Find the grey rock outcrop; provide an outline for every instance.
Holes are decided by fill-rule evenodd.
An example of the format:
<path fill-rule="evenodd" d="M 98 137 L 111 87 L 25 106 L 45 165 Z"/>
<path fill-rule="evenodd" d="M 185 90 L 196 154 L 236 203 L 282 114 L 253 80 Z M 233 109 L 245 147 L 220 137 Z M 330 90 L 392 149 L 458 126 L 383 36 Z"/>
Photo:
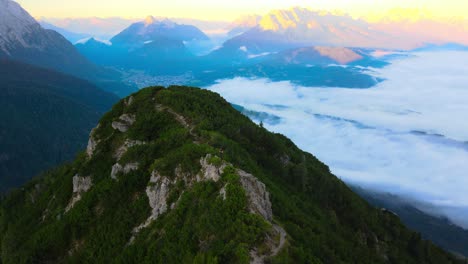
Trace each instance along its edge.
<path fill-rule="evenodd" d="M 117 130 L 118 130 L 123 133 L 127 132 L 131 125 L 133 125 L 136 120 L 136 119 L 135 115 L 128 114 L 124 114 L 120 116 L 118 121 L 116 121 L 112 122 L 112 127 Z"/>
<path fill-rule="evenodd" d="M 183 171 L 180 165 L 176 168 L 174 173 L 176 177 L 172 180 L 167 177 L 161 175 L 156 171 L 152 172 L 150 181 L 146 189 L 146 193 L 149 201 L 149 205 L 152 209 L 151 214 L 145 222 L 134 228 L 132 237 L 128 243 L 132 243 L 136 235 L 143 229 L 147 227 L 161 215 L 171 209 L 175 208 L 177 201 L 170 205 L 167 202 L 172 187 L 180 181 L 184 181 L 186 188 L 189 188 L 198 182 L 213 181 L 218 183 L 224 171 L 230 164 L 222 161 L 217 164 L 212 164 L 213 156 L 209 154 L 200 159 L 201 168 L 198 174 L 194 175 Z M 266 220 L 271 222 L 273 218 L 271 203 L 270 198 L 265 185 L 252 175 L 244 171 L 237 169 L 236 171 L 240 178 L 240 183 L 245 190 L 249 201 L 249 209 L 252 213 L 260 215 Z M 219 192 L 223 200 L 227 200 L 227 184 Z M 126 168 L 117 163 L 113 168 L 118 173 Z"/>
<path fill-rule="evenodd" d="M 130 106 L 133 102 L 134 99 L 133 96 L 128 97 L 125 101 L 125 105 L 127 106 Z"/>
<path fill-rule="evenodd" d="M 171 181 L 166 177 L 161 176 L 158 172 L 153 172 L 150 181 L 150 186 L 147 187 L 146 192 L 149 200 L 149 204 L 152 209 L 152 213 L 149 220 L 152 221 L 158 218 L 158 216 L 166 212 L 168 208 L 167 201 L 169 194 L 170 189 Z"/>
<path fill-rule="evenodd" d="M 122 146 L 117 149 L 114 155 L 118 162 L 128 150 L 129 149 L 135 146 L 144 145 L 145 143 L 146 142 L 135 140 L 129 140 L 127 139 Z"/>
<path fill-rule="evenodd" d="M 128 244 L 131 244 L 134 240 L 137 234 L 143 229 L 147 227 L 154 221 L 162 214 L 168 210 L 167 198 L 169 197 L 170 187 L 173 182 L 166 177 L 160 175 L 158 171 L 153 171 L 150 180 L 149 184 L 146 189 L 146 194 L 148 198 L 151 209 L 151 214 L 147 220 L 142 224 L 134 228 L 132 232 L 132 236 Z M 176 180 L 173 181 L 176 182 Z"/>
<path fill-rule="evenodd" d="M 220 193 L 219 191 L 221 198 L 222 196 L 223 200 L 226 200 L 227 196 L 227 190 L 226 192 L 227 185 L 225 185 L 220 191 Z"/>
<path fill-rule="evenodd" d="M 119 173 L 127 174 L 132 171 L 138 170 L 139 166 L 139 164 L 137 163 L 130 163 L 123 166 L 118 163 L 117 163 L 113 165 L 111 172 L 111 178 L 115 180 L 119 179 L 117 177 Z"/>
<path fill-rule="evenodd" d="M 253 213 L 261 215 L 267 221 L 271 222 L 273 218 L 272 205 L 270 200 L 269 193 L 267 192 L 265 184 L 261 182 L 256 178 L 252 175 L 241 170 L 237 170 L 237 172 L 240 177 L 241 184 L 245 190 L 248 196 L 249 200 L 249 210 Z"/>
<path fill-rule="evenodd" d="M 212 155 L 208 153 L 208 155 L 200 160 L 201 170 L 200 172 L 196 177 L 197 182 L 211 180 L 216 182 L 220 180 L 222 174 L 223 174 L 224 170 L 227 166 L 227 163 L 223 162 L 218 166 L 214 165 L 216 164 L 211 164 L 210 161 L 212 159 Z"/>
<path fill-rule="evenodd" d="M 92 186 L 92 181 L 91 177 L 82 177 L 76 174 L 73 178 L 73 194 L 71 199 L 65 211 L 67 212 L 72 209 L 77 202 L 81 200 L 82 196 L 82 194 L 88 191 Z"/>
<path fill-rule="evenodd" d="M 99 142 L 95 137 L 95 132 L 99 127 L 99 123 L 90 133 L 88 142 L 86 150 L 86 152 L 89 158 L 91 158 L 93 155 Z"/>

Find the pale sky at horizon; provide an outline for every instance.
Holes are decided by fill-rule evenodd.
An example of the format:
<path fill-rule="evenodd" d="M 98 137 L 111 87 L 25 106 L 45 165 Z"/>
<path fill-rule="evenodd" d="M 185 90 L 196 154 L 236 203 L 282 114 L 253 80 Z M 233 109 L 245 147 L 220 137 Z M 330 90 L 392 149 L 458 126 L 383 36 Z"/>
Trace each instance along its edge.
<path fill-rule="evenodd" d="M 170 1 L 154 0 L 135 0 L 131 1 L 125 0 L 15 0 L 35 17 L 63 18 L 92 17 L 110 17 L 141 18 L 149 15 L 169 17 L 181 17 L 211 20 L 223 20 L 228 21 L 233 20 L 243 15 L 254 14 L 263 15 L 274 9 L 283 9 L 298 6 L 316 9 L 341 10 L 356 16 L 363 16 L 373 13 L 380 13 L 395 8 L 415 8 L 427 10 L 436 17 L 461 17 L 468 20 L 468 0 L 462 0 L 336 0 L 317 0 L 313 1 L 295 0 L 286 1 L 260 0 L 240 0 L 232 1 L 210 0 L 174 0 Z"/>

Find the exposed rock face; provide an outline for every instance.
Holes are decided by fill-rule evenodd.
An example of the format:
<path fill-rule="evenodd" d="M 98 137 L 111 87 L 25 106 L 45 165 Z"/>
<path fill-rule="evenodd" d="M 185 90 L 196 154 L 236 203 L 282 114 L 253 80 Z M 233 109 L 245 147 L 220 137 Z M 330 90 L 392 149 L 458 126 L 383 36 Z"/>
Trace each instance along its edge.
<path fill-rule="evenodd" d="M 125 114 L 124 114 L 120 116 L 119 119 L 131 125 L 134 123 L 136 118 L 135 115 Z"/>
<path fill-rule="evenodd" d="M 267 220 L 271 222 L 273 218 L 272 207 L 268 192 L 267 192 L 265 184 L 261 182 L 252 175 L 241 170 L 237 170 L 237 172 L 240 177 L 241 183 L 247 194 L 249 199 L 249 208 L 252 213 L 258 214 Z"/>
<path fill-rule="evenodd" d="M 66 208 L 66 212 L 67 212 L 72 209 L 77 202 L 81 200 L 82 194 L 88 191 L 92 186 L 92 181 L 91 177 L 82 177 L 76 174 L 73 178 L 73 195 L 71 200 Z"/>
<path fill-rule="evenodd" d="M 266 220 L 271 222 L 273 218 L 272 207 L 269 195 L 266 189 L 266 186 L 252 175 L 239 169 L 236 171 L 240 178 L 241 184 L 245 190 L 249 200 L 249 208 L 252 213 L 259 214 Z M 225 168 L 230 164 L 223 162 L 217 166 L 215 164 L 211 164 L 212 155 L 209 154 L 200 160 L 200 163 L 202 167 L 200 173 L 196 177 L 196 182 L 212 180 L 216 182 L 220 180 Z M 226 185 L 219 191 L 225 201 L 226 198 Z"/>
<path fill-rule="evenodd" d="M 226 189 L 227 185 L 226 185 L 220 190 L 220 194 L 224 201 L 225 199 L 226 201 L 227 195 Z"/>
<path fill-rule="evenodd" d="M 128 150 L 129 149 L 135 146 L 144 145 L 145 143 L 146 142 L 135 140 L 129 140 L 127 139 L 124 143 L 115 153 L 114 157 L 119 161 Z"/>
<path fill-rule="evenodd" d="M 147 227 L 161 215 L 171 209 L 175 208 L 177 202 L 168 205 L 167 200 L 171 191 L 171 187 L 179 181 L 184 181 L 188 189 L 195 183 L 198 182 L 211 181 L 218 182 L 226 167 L 231 165 L 223 161 L 218 164 L 211 164 L 213 156 L 210 154 L 200 159 L 201 170 L 198 174 L 194 176 L 189 173 L 185 173 L 179 165 L 175 170 L 175 177 L 172 181 L 167 177 L 161 175 L 156 171 L 152 171 L 150 182 L 146 189 L 146 192 L 152 212 L 148 219 L 142 224 L 133 229 L 133 236 L 129 243 L 132 243 L 135 237 L 142 229 Z M 236 171 L 240 178 L 241 184 L 245 190 L 249 200 L 249 208 L 252 213 L 260 215 L 266 220 L 272 222 L 273 216 L 269 194 L 266 189 L 266 186 L 252 175 L 239 169 Z M 112 170 L 112 174 L 116 175 L 126 168 L 117 163 Z M 226 185 L 220 190 L 220 194 L 225 201 L 227 197 Z"/>
<path fill-rule="evenodd" d="M 136 119 L 135 115 L 128 114 L 124 114 L 119 117 L 119 121 L 116 121 L 112 122 L 112 127 L 117 130 L 118 130 L 123 133 L 127 132 L 130 126 L 133 125 L 136 120 Z"/>
<path fill-rule="evenodd" d="M 168 206 L 167 205 L 167 200 L 169 193 L 170 189 L 171 181 L 166 177 L 161 176 L 158 172 L 153 172 L 150 181 L 150 186 L 147 187 L 146 191 L 149 201 L 150 206 L 152 209 L 152 213 L 149 220 L 151 221 L 157 219 L 159 215 L 160 215 L 167 211 Z"/>
<path fill-rule="evenodd" d="M 25 10 L 20 7 L 20 5 L 13 1 L 2 0 L 0 3 L 0 50 L 9 55 L 9 49 L 19 44 L 27 48 L 30 45 L 25 38 L 25 36 L 32 34 L 36 31 L 40 30 L 37 23 Z"/>
<path fill-rule="evenodd" d="M 113 165 L 111 172 L 111 178 L 115 180 L 119 179 L 117 177 L 117 175 L 120 173 L 127 174 L 132 171 L 138 170 L 139 166 L 139 164 L 137 163 L 130 163 L 123 166 L 118 163 L 117 163 Z"/>
<path fill-rule="evenodd" d="M 81 177 L 77 175 L 76 174 L 73 178 L 73 193 L 80 193 L 88 191 L 91 187 L 92 185 L 92 181 L 91 177 Z"/>
<path fill-rule="evenodd" d="M 147 227 L 161 215 L 166 212 L 169 208 L 172 209 L 176 207 L 176 202 L 169 206 L 167 203 L 167 199 L 171 190 L 171 186 L 175 184 L 179 181 L 185 181 L 186 185 L 188 188 L 196 182 L 209 181 L 219 181 L 223 172 L 227 165 L 224 161 L 220 166 L 216 166 L 210 163 L 212 157 L 209 153 L 206 157 L 200 159 L 201 169 L 199 173 L 195 177 L 188 173 L 183 172 L 182 168 L 179 165 L 175 170 L 175 179 L 171 180 L 167 177 L 160 175 L 158 171 L 153 171 L 151 177 L 149 184 L 147 187 L 146 192 L 152 212 L 148 219 L 143 224 L 133 229 L 133 236 L 128 243 L 132 243 L 135 237 L 142 229 Z M 118 164 L 115 164 L 113 168 L 113 173 L 115 168 L 116 174 L 125 168 Z M 225 198 L 225 187 L 224 190 L 224 200 Z"/>
<path fill-rule="evenodd" d="M 220 180 L 222 174 L 223 174 L 224 170 L 227 166 L 227 165 L 224 161 L 221 165 L 217 166 L 214 166 L 216 165 L 210 163 L 212 156 L 213 155 L 209 154 L 208 155 L 200 160 L 201 167 L 202 167 L 200 172 L 197 176 L 197 181 L 204 181 L 211 180 L 216 182 Z"/>
<path fill-rule="evenodd" d="M 98 126 L 91 131 L 90 133 L 87 147 L 86 152 L 89 158 L 91 158 L 94 153 L 96 149 L 97 145 L 100 142 L 94 137 L 94 133 L 99 127 L 99 123 Z"/>
<path fill-rule="evenodd" d="M 133 235 L 128 243 L 131 244 L 135 238 L 136 235 L 143 229 L 147 227 L 154 221 L 162 214 L 168 210 L 167 200 L 169 195 L 171 182 L 168 178 L 160 175 L 158 171 L 153 171 L 151 175 L 150 182 L 146 189 L 146 193 L 149 201 L 149 204 L 152 210 L 151 214 L 147 220 L 142 224 L 138 226 L 133 229 Z"/>
<path fill-rule="evenodd" d="M 127 97 L 129 98 L 125 100 L 125 104 L 126 106 L 130 106 L 132 104 L 134 99 L 133 96 L 129 96 L 131 97 Z"/>

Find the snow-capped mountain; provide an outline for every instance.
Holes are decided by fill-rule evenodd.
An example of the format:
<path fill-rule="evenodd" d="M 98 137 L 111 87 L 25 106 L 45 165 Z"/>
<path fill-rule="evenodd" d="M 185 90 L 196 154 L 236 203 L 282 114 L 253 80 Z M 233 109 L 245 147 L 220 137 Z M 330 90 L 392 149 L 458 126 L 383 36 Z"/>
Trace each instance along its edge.
<path fill-rule="evenodd" d="M 113 44 L 134 47 L 139 47 L 146 44 L 150 41 L 154 41 L 160 39 L 167 39 L 181 41 L 208 40 L 208 37 L 200 30 L 194 26 L 188 25 L 180 25 L 168 19 L 159 20 L 149 15 L 144 21 L 132 24 L 132 25 L 114 37 L 110 40 Z"/>

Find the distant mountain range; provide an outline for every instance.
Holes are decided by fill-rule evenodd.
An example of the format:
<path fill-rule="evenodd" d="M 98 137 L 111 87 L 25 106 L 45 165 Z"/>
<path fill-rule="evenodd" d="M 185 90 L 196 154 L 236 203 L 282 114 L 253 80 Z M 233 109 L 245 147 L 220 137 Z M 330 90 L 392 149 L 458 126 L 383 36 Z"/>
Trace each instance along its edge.
<path fill-rule="evenodd" d="M 111 39 L 109 44 L 92 38 L 77 44 L 77 49 L 94 63 L 105 66 L 115 66 L 129 71 L 134 70 L 143 71 L 150 75 L 168 76 L 175 79 L 182 75 L 190 75 L 185 77 L 185 83 L 202 86 L 212 84 L 218 79 L 229 78 L 237 76 L 269 78 L 273 80 L 289 80 L 302 85 L 319 86 L 357 87 L 366 88 L 375 85 L 379 80 L 362 72 L 357 68 L 335 67 L 339 65 L 382 66 L 386 63 L 371 56 L 369 50 L 319 46 L 312 46 L 293 48 L 297 43 L 293 45 L 288 42 L 270 41 L 265 34 L 269 34 L 276 39 L 281 37 L 269 31 L 259 35 L 252 33 L 259 29 L 255 28 L 228 41 L 220 48 L 204 56 L 195 56 L 188 47 L 188 43 L 204 42 L 209 38 L 194 26 L 181 25 L 167 19 L 159 20 L 149 16 L 145 21 L 134 23 Z M 241 21 L 237 24 L 232 24 L 232 30 L 241 30 L 243 25 L 247 26 L 256 23 L 257 17 L 245 18 L 252 21 Z M 264 46 L 254 45 L 240 46 L 244 41 L 237 42 L 240 38 L 250 43 L 257 41 L 264 43 Z M 252 35 L 255 39 L 247 38 Z"/>

